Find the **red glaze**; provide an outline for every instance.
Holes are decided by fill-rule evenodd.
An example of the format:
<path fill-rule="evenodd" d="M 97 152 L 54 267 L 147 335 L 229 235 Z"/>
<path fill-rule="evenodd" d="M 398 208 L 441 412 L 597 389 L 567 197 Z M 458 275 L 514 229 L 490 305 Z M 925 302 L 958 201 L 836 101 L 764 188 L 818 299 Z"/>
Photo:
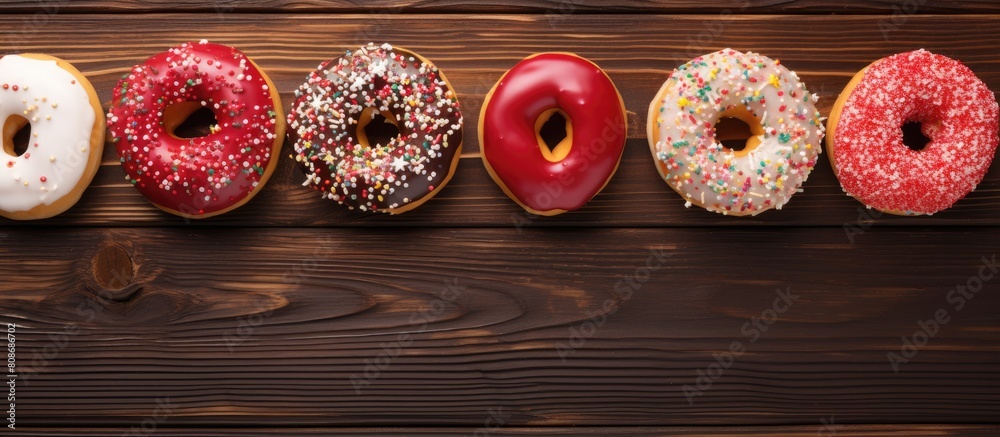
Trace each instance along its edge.
<path fill-rule="evenodd" d="M 992 91 L 968 68 L 955 60 L 921 50 L 886 57 L 872 64 L 847 99 L 835 128 L 834 156 L 838 177 L 844 190 L 867 205 L 883 211 L 896 211 L 908 214 L 929 214 L 946 209 L 973 190 L 986 174 L 998 144 L 998 105 Z M 901 127 L 908 121 L 921 122 L 923 134 L 931 140 L 922 151 L 914 151 L 904 145 Z"/>
<path fill-rule="evenodd" d="M 508 192 L 523 206 L 535 211 L 572 210 L 580 208 L 601 190 L 616 170 L 623 151 L 626 137 L 625 114 L 620 97 L 613 83 L 598 66 L 576 55 L 561 53 L 545 53 L 523 60 L 507 72 L 498 83 L 482 112 L 481 146 L 484 160 Z M 568 155 L 559 162 L 551 162 L 542 155 L 536 137 L 535 124 L 541 113 L 554 108 L 560 108 L 572 122 L 573 142 Z"/>
<path fill-rule="evenodd" d="M 208 216 L 238 205 L 255 194 L 271 161 L 277 138 L 283 137 L 284 121 L 276 116 L 282 112 L 262 72 L 241 52 L 231 47 L 203 42 L 185 44 L 153 56 L 123 77 L 114 91 L 108 119 L 109 130 L 129 179 L 147 199 L 161 207 L 190 216 Z M 165 131 L 162 112 L 173 103 L 196 102 L 213 110 L 219 126 L 204 137 L 180 139 Z"/>

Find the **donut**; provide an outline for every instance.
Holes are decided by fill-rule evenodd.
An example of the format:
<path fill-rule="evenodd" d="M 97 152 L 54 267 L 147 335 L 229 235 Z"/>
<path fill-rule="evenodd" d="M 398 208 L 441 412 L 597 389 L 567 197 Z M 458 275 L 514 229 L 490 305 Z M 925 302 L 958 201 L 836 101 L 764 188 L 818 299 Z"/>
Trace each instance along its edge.
<path fill-rule="evenodd" d="M 400 214 L 417 207 L 436 195 L 450 180 L 459 162 L 463 137 L 463 119 L 456 94 L 444 75 L 430 61 L 411 51 L 388 44 L 369 45 L 321 64 L 296 91 L 288 119 L 296 160 L 307 177 L 303 185 L 321 191 L 322 198 L 333 200 L 354 210 Z M 382 144 L 370 142 L 365 128 L 380 115 L 398 130 L 398 135 Z"/>
<path fill-rule="evenodd" d="M 759 54 L 725 49 L 690 60 L 675 70 L 651 102 L 647 122 L 647 136 L 656 167 L 667 184 L 683 197 L 686 206 L 695 205 L 724 215 L 751 216 L 773 208 L 781 209 L 800 188 L 813 168 L 822 149 L 824 126 L 815 105 L 819 96 L 810 93 L 795 73 L 773 60 Z M 717 129 L 716 125 L 722 118 L 734 118 L 747 124 L 751 134 L 742 150 L 729 149 L 720 142 L 731 134 Z"/>
<path fill-rule="evenodd" d="M 186 43 L 153 56 L 124 75 L 113 92 L 112 105 L 108 114 L 108 125 L 112 143 L 116 146 L 126 177 L 146 199 L 162 210 L 186 218 L 206 218 L 225 213 L 243 205 L 257 194 L 273 172 L 284 139 L 285 123 L 277 90 L 265 73 L 248 57 L 236 49 L 202 40 L 198 43 Z M 194 138 L 179 138 L 175 129 L 199 108 L 210 108 L 217 122 L 207 135 Z"/>
<path fill-rule="evenodd" d="M 25 220 L 49 218 L 65 211 L 74 205 L 91 182 L 100 166 L 104 143 L 104 114 L 96 92 L 89 81 L 72 65 L 55 57 L 37 54 L 6 55 L 0 61 L 0 116 L 3 120 L 3 151 L 0 158 L 0 215 L 14 220 Z M 31 132 L 26 149 L 19 154 L 14 142 L 15 134 L 29 123 Z"/>
<path fill-rule="evenodd" d="M 871 208 L 895 215 L 928 215 L 949 208 L 973 190 L 986 174 L 998 146 L 998 104 L 992 91 L 967 67 L 955 60 L 923 50 L 893 55 L 876 61 L 855 75 L 837 99 L 828 121 L 827 150 L 831 164 L 844 192 Z M 921 123 L 921 133 L 930 140 L 921 150 L 910 149 L 903 141 L 903 125 L 909 122 Z"/>
<path fill-rule="evenodd" d="M 527 57 L 504 74 L 487 94 L 480 113 L 479 134 L 482 160 L 491 177 L 511 199 L 532 214 L 549 216 L 581 208 L 603 189 L 617 170 L 626 140 L 626 113 L 622 98 L 611 80 L 599 66 L 572 53 L 542 53 Z M 565 136 L 552 147 L 542 137 L 543 127 L 557 116 L 556 123 L 563 121 Z"/>

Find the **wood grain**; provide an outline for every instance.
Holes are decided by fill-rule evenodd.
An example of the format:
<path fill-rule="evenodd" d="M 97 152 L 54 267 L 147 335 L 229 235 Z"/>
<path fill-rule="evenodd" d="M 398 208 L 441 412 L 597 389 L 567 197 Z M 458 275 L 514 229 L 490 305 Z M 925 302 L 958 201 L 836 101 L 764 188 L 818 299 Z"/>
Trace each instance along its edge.
<path fill-rule="evenodd" d="M 562 437 L 624 435 L 639 437 L 667 436 L 706 437 L 735 436 L 811 437 L 821 436 L 854 437 L 871 437 L 898 436 L 902 437 L 995 436 L 999 427 L 991 425 L 847 425 L 833 424 L 825 428 L 821 426 L 713 427 L 539 427 L 526 428 L 505 427 L 486 433 L 484 428 L 385 428 L 381 427 L 365 428 L 309 428 L 259 429 L 255 430 L 239 429 L 222 430 L 214 428 L 158 429 L 147 434 L 164 437 L 186 437 L 194 435 L 205 437 L 224 437 L 233 436 L 248 437 L 286 435 L 293 434 L 299 436 L 415 436 L 468 436 L 473 435 L 498 437 L 509 436 L 558 436 Z M 18 434 L 29 436 L 64 437 L 82 434 L 118 436 L 130 432 L 130 428 L 77 429 L 69 430 L 62 428 L 44 428 L 24 431 Z"/>
<path fill-rule="evenodd" d="M 995 91 L 1000 91 L 1000 68 L 994 42 L 1000 40 L 1000 2 L 775 0 L 663 1 L 504 0 L 486 3 L 420 0 L 74 1 L 0 0 L 2 53 L 41 52 L 65 58 L 87 74 L 105 102 L 118 78 L 137 62 L 180 42 L 205 38 L 241 48 L 270 74 L 288 105 L 292 91 L 321 60 L 376 39 L 412 48 L 436 62 L 458 90 L 469 129 L 457 175 L 437 198 L 400 217 L 349 212 L 300 186 L 302 175 L 285 158 L 267 187 L 247 207 L 211 220 L 188 222 L 158 211 L 128 185 L 111 146 L 96 179 L 76 208 L 54 219 L 29 223 L 0 220 L 0 323 L 17 323 L 18 432 L 27 435 L 475 435 L 639 435 L 918 436 L 997 435 L 1000 428 L 1000 287 L 992 278 L 960 309 L 955 309 L 956 285 L 971 284 L 1000 246 L 1000 166 L 995 165 L 978 189 L 952 209 L 929 218 L 873 217 L 841 192 L 825 158 L 786 209 L 739 220 L 689 208 L 657 177 L 644 139 L 646 105 L 671 70 L 691 57 L 725 47 L 756 51 L 780 59 L 820 95 L 823 114 L 855 71 L 882 56 L 923 47 L 964 61 Z M 581 211 L 548 218 L 527 217 L 488 177 L 479 158 L 475 127 L 483 96 L 502 73 L 526 56 L 541 51 L 574 51 L 602 65 L 619 87 L 629 111 L 629 138 L 622 166 L 605 191 Z M 941 309 L 950 317 L 894 372 L 888 353 L 908 354 L 906 343 Z M 734 341 L 746 348 L 719 374 L 699 381 L 699 374 L 718 371 Z M 796 297 L 779 315 L 778 289 Z"/>
<path fill-rule="evenodd" d="M 436 62 L 459 91 L 467 124 L 464 156 L 454 179 L 433 201 L 400 217 L 350 212 L 301 186 L 302 175 L 286 155 L 268 186 L 246 207 L 217 218 L 189 223 L 152 208 L 125 179 L 112 146 L 106 147 L 105 163 L 81 202 L 69 212 L 49 221 L 28 223 L 0 222 L 9 226 L 177 226 L 466 226 L 489 227 L 531 226 L 618 226 L 622 227 L 787 225 L 808 226 L 857 226 L 886 225 L 949 226 L 994 225 L 1000 210 L 1000 170 L 996 164 L 978 189 L 952 209 L 928 218 L 885 216 L 872 219 L 860 213 L 861 204 L 843 194 L 824 156 L 800 193 L 781 211 L 771 211 L 754 218 L 734 218 L 682 207 L 683 203 L 656 174 L 645 139 L 645 116 L 650 99 L 673 68 L 695 55 L 729 46 L 763 53 L 782 60 L 821 96 L 819 108 L 825 115 L 843 86 L 856 71 L 881 56 L 922 47 L 965 61 L 993 90 L 1000 90 L 1000 67 L 987 43 L 1000 39 L 1000 29 L 992 25 L 1000 16 L 910 16 L 883 39 L 882 27 L 893 21 L 884 16 L 732 16 L 721 21 L 717 16 L 573 15 L 553 21 L 540 15 L 393 15 L 374 22 L 364 17 L 332 15 L 253 14 L 201 15 L 87 15 L 51 17 L 43 33 L 17 25 L 0 29 L 8 50 L 42 51 L 69 60 L 89 76 L 105 102 L 120 75 L 151 54 L 182 41 L 205 38 L 239 47 L 260 63 L 276 82 L 287 107 L 294 89 L 318 62 L 371 39 L 386 40 L 414 49 Z M 478 157 L 476 122 L 483 97 L 505 70 L 530 53 L 547 50 L 575 51 L 605 67 L 622 92 L 629 114 L 629 140 L 622 167 L 603 192 L 579 212 L 538 219 L 527 216 L 494 185 Z M 722 29 L 696 48 L 677 35 L 706 33 L 706 26 Z M 65 43 L 87 36 L 87 45 Z M 630 29 L 629 34 L 608 33 L 608 29 Z M 139 43 L 130 36 L 143 34 Z M 445 19 L 450 27 L 440 30 Z"/>
<path fill-rule="evenodd" d="M 1000 400 L 1000 344 L 997 335 L 1000 283 L 990 280 L 959 310 L 948 301 L 950 290 L 982 272 L 983 258 L 994 259 L 1000 230 L 992 227 L 958 232 L 888 229 L 871 230 L 849 245 L 840 229 L 577 229 L 516 231 L 511 229 L 50 229 L 43 233 L 7 232 L 0 234 L 0 323 L 16 323 L 21 381 L 18 388 L 18 423 L 54 426 L 133 426 L 155 413 L 158 400 L 169 402 L 168 426 L 480 426 L 494 410 L 502 412 L 506 426 L 637 425 L 814 425 L 831 416 L 838 423 L 996 423 Z M 93 279 L 92 259 L 110 243 L 122 248 L 135 265 L 134 294 L 125 300 L 112 298 Z M 951 317 L 896 373 L 887 357 L 941 308 Z M 736 341 L 746 348 L 699 396 L 684 393 Z M 748 324 L 756 317 L 773 321 L 763 331 Z M 778 303 L 778 290 L 786 290 L 788 306 Z"/>
<path fill-rule="evenodd" d="M 140 2 L 120 0 L 73 1 L 63 0 L 1 0 L 0 13 L 109 13 L 188 12 L 222 14 L 237 12 L 277 13 L 288 12 L 357 13 L 484 13 L 556 14 L 668 13 L 673 14 L 710 13 L 772 14 L 776 13 L 817 14 L 829 13 L 848 14 L 902 13 L 911 14 L 1000 13 L 1000 5 L 987 0 L 930 1 L 924 0 L 850 0 L 846 1 L 820 0 L 719 0 L 709 3 L 696 0 L 507 0 L 484 2 L 466 2 L 455 0 L 214 0 L 207 1 L 189 0 L 147 0 Z"/>

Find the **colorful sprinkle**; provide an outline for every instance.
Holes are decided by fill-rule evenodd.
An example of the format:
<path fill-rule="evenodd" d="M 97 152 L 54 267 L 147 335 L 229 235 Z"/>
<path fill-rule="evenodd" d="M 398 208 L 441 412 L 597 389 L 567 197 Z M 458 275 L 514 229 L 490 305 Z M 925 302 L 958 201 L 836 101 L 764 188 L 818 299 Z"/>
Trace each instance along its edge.
<path fill-rule="evenodd" d="M 203 42 L 186 43 L 154 56 L 122 77 L 112 99 L 114 103 L 108 115 L 108 126 L 129 180 L 153 203 L 184 214 L 193 216 L 225 210 L 243 201 L 258 191 L 264 170 L 270 164 L 276 140 L 280 140 L 283 121 L 275 116 L 274 104 L 264 76 L 244 54 L 234 48 Z M 214 111 L 218 124 L 206 136 L 187 139 L 176 139 L 162 128 L 162 112 L 172 104 L 195 102 Z M 239 76 L 226 76 L 218 73 L 219 68 L 229 69 Z"/>
<path fill-rule="evenodd" d="M 683 196 L 686 206 L 694 204 L 722 214 L 753 215 L 772 208 L 780 209 L 801 186 L 814 166 L 820 150 L 804 146 L 822 140 L 825 131 L 813 104 L 814 100 L 791 97 L 800 94 L 809 95 L 795 74 L 765 56 L 726 49 L 694 59 L 677 68 L 668 80 L 669 86 L 657 98 L 658 111 L 648 121 L 653 125 L 651 147 L 666 182 Z M 755 148 L 735 153 L 716 139 L 715 125 L 721 117 L 745 113 L 757 119 L 763 132 Z"/>
<path fill-rule="evenodd" d="M 389 212 L 426 196 L 432 191 L 425 188 L 443 185 L 451 171 L 451 164 L 461 143 L 463 121 L 457 98 L 435 66 L 412 53 L 384 45 L 370 45 L 320 65 L 295 92 L 296 99 L 288 116 L 290 134 L 296 154 L 295 158 L 307 176 L 304 184 L 321 191 L 323 197 L 360 210 Z M 390 114 L 401 135 L 383 144 L 362 144 L 358 130 L 362 115 L 374 116 L 379 113 Z"/>

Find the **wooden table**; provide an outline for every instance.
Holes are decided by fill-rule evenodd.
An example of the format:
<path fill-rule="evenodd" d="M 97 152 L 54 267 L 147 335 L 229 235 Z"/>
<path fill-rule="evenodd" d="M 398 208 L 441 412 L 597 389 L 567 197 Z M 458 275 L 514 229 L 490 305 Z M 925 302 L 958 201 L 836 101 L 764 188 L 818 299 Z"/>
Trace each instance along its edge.
<path fill-rule="evenodd" d="M 666 435 L 996 435 L 1000 428 L 1000 281 L 977 276 L 1000 248 L 1000 165 L 996 164 L 977 190 L 950 210 L 927 217 L 873 216 L 841 191 L 825 157 L 786 209 L 738 219 L 690 208 L 657 177 L 644 136 L 647 104 L 672 69 L 696 55 L 726 47 L 756 51 L 780 60 L 820 94 L 823 115 L 851 76 L 874 59 L 920 47 L 964 61 L 994 90 L 1000 90 L 1000 3 L 985 1 L 855 0 L 671 1 L 504 0 L 477 6 L 449 0 L 256 0 L 239 2 L 4 0 L 3 53 L 42 52 L 67 59 L 87 74 L 106 103 L 119 76 L 152 54 L 185 41 L 205 38 L 241 48 L 272 76 L 287 107 L 294 89 L 318 63 L 372 40 L 404 45 L 435 61 L 457 88 L 466 118 L 465 149 L 455 178 L 435 199 L 402 217 L 352 213 L 301 186 L 303 176 L 286 155 L 266 188 L 249 205 L 221 217 L 189 222 L 152 208 L 125 179 L 112 146 L 107 147 L 99 174 L 77 207 L 54 219 L 29 223 L 0 220 L 0 322 L 17 324 L 16 432 L 27 436 L 96 433 L 139 435 Z M 526 56 L 541 51 L 573 51 L 603 66 L 620 89 L 628 109 L 629 138 L 620 170 L 603 192 L 578 212 L 547 218 L 528 217 L 492 182 L 480 161 L 476 122 L 484 95 L 504 71 Z M 982 288 L 956 308 L 957 285 Z M 949 319 L 935 328 L 929 322 L 942 310 Z"/>

